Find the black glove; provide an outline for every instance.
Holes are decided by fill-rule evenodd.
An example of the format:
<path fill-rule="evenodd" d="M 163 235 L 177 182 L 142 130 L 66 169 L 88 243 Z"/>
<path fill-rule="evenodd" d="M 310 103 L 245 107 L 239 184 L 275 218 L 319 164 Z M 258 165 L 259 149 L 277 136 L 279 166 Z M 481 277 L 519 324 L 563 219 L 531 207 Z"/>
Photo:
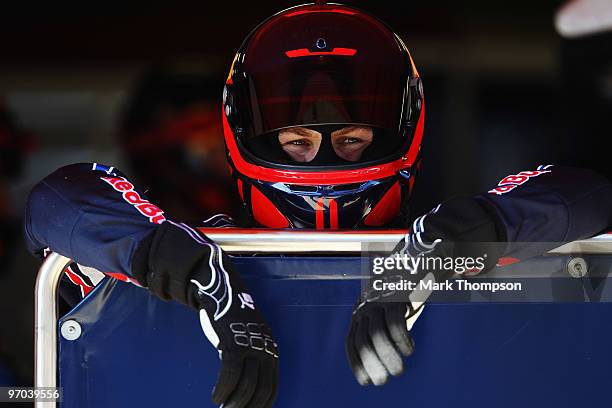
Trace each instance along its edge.
<path fill-rule="evenodd" d="M 411 336 L 410 331 L 424 308 L 423 302 L 414 306 L 409 303 L 386 299 L 382 301 L 364 301 L 358 304 L 354 310 L 350 330 L 346 340 L 346 350 L 350 366 L 359 384 L 364 386 L 369 384 L 382 385 L 386 383 L 390 375 L 397 376 L 403 373 L 404 369 L 403 357 L 410 356 L 414 350 L 414 342 Z"/>
<path fill-rule="evenodd" d="M 209 341 L 218 349 L 222 363 L 217 383 L 213 392 L 212 399 L 215 404 L 222 404 L 224 408 L 256 407 L 271 407 L 276 396 L 278 369 L 278 351 L 270 330 L 258 311 L 239 274 L 235 271 L 230 259 L 223 252 L 220 247 L 189 226 L 166 221 L 139 247 L 134 257 L 133 266 L 134 276 L 153 293 L 163 299 L 174 299 L 199 311 L 202 328 Z"/>
<path fill-rule="evenodd" d="M 404 371 L 404 358 L 412 354 L 414 350 L 414 342 L 410 333 L 414 324 L 424 309 L 424 303 L 430 293 L 422 290 L 406 291 L 391 290 L 380 284 L 376 288 L 371 284 L 376 280 L 383 283 L 399 282 L 403 280 L 443 282 L 451 278 L 455 273 L 442 269 L 428 270 L 386 270 L 370 280 L 353 312 L 350 329 L 346 341 L 346 351 L 350 366 L 360 385 L 383 385 L 391 375 L 396 377 Z M 459 197 L 446 202 L 415 221 L 411 232 L 397 246 L 391 253 L 416 257 L 475 257 L 487 254 L 483 270 L 487 269 L 494 265 L 501 253 L 501 246 L 495 243 L 505 240 L 499 233 L 495 216 L 488 209 L 472 198 Z"/>

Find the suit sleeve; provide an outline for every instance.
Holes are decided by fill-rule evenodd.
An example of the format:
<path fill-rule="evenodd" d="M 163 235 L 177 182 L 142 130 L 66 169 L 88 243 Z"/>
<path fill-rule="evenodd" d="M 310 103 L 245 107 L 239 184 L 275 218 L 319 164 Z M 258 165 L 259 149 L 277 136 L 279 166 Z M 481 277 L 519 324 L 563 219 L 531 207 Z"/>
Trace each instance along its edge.
<path fill-rule="evenodd" d="M 474 197 L 493 217 L 500 233 L 500 240 L 508 243 L 503 255 L 523 259 L 539 255 L 564 243 L 594 236 L 612 226 L 612 185 L 606 177 L 591 170 L 548 165 L 539 167 L 532 171 L 524 171 L 505 177 L 492 189 Z"/>
<path fill-rule="evenodd" d="M 119 273 L 133 278 L 132 263 L 136 251 L 142 242 L 148 239 L 157 226 L 166 220 L 164 213 L 160 208 L 148 201 L 144 193 L 131 182 L 119 171 L 112 167 L 94 163 L 83 163 L 65 166 L 52 173 L 34 187 L 28 198 L 24 220 L 24 232 L 27 246 L 31 253 L 42 255 L 45 248 L 61 254 L 74 260 L 80 264 L 92 267 L 104 272 Z"/>

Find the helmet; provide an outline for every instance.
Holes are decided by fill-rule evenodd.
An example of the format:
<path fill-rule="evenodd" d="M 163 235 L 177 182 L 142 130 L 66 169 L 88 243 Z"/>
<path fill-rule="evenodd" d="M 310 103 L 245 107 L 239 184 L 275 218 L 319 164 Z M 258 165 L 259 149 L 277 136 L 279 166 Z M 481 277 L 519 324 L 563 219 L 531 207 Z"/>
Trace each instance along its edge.
<path fill-rule="evenodd" d="M 225 85 L 223 99 L 223 130 L 232 174 L 245 207 L 256 224 L 273 228 L 306 228 L 329 229 L 379 227 L 388 224 L 405 211 L 420 159 L 419 154 L 424 125 L 423 91 L 419 75 L 408 51 L 401 39 L 381 21 L 359 10 L 341 5 L 316 3 L 290 8 L 270 17 L 249 34 L 236 54 Z"/>

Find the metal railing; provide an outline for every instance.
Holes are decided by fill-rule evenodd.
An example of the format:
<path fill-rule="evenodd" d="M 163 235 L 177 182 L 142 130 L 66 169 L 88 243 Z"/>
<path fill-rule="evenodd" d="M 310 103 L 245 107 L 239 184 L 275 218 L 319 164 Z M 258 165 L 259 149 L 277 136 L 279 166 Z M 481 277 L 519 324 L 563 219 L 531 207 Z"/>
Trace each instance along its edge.
<path fill-rule="evenodd" d="M 60 280 L 65 267 L 70 263 L 70 259 L 56 253 L 50 253 L 40 269 L 37 277 L 35 289 L 35 381 L 35 387 L 57 387 L 57 333 L 58 311 L 58 292 Z M 56 407 L 56 402 L 35 402 L 35 408 L 48 407 Z"/>
<path fill-rule="evenodd" d="M 397 242 L 404 237 L 404 231 L 340 232 L 318 232 L 306 231 L 242 230 L 220 229 L 216 230 L 202 229 L 205 234 L 220 245 L 227 253 L 261 253 L 265 254 L 286 253 L 309 255 L 316 254 L 357 254 L 361 252 L 362 242 Z M 58 333 L 58 293 L 59 285 L 64 269 L 72 260 L 55 253 L 51 253 L 40 268 L 36 282 L 35 295 L 35 387 L 57 387 L 58 357 L 57 353 Z M 571 242 L 549 252 L 554 255 L 564 255 L 580 253 L 597 254 L 612 254 L 612 234 L 605 234 L 590 239 Z M 35 402 L 36 408 L 57 406 L 52 402 Z"/>

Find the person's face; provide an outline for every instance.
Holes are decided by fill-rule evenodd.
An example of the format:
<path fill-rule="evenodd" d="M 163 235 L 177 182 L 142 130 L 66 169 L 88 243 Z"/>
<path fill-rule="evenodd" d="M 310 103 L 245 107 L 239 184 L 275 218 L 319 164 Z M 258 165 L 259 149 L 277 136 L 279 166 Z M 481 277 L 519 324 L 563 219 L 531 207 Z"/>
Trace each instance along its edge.
<path fill-rule="evenodd" d="M 295 127 L 287 129 L 281 130 L 278 137 L 279 142 L 283 150 L 295 161 L 301 163 L 306 163 L 312 161 L 316 156 L 320 148 L 323 135 L 319 132 L 305 127 Z M 363 152 L 372 142 L 373 136 L 373 132 L 370 127 L 360 126 L 347 126 L 331 133 L 331 144 L 337 156 L 347 161 L 355 162 L 361 158 Z"/>

